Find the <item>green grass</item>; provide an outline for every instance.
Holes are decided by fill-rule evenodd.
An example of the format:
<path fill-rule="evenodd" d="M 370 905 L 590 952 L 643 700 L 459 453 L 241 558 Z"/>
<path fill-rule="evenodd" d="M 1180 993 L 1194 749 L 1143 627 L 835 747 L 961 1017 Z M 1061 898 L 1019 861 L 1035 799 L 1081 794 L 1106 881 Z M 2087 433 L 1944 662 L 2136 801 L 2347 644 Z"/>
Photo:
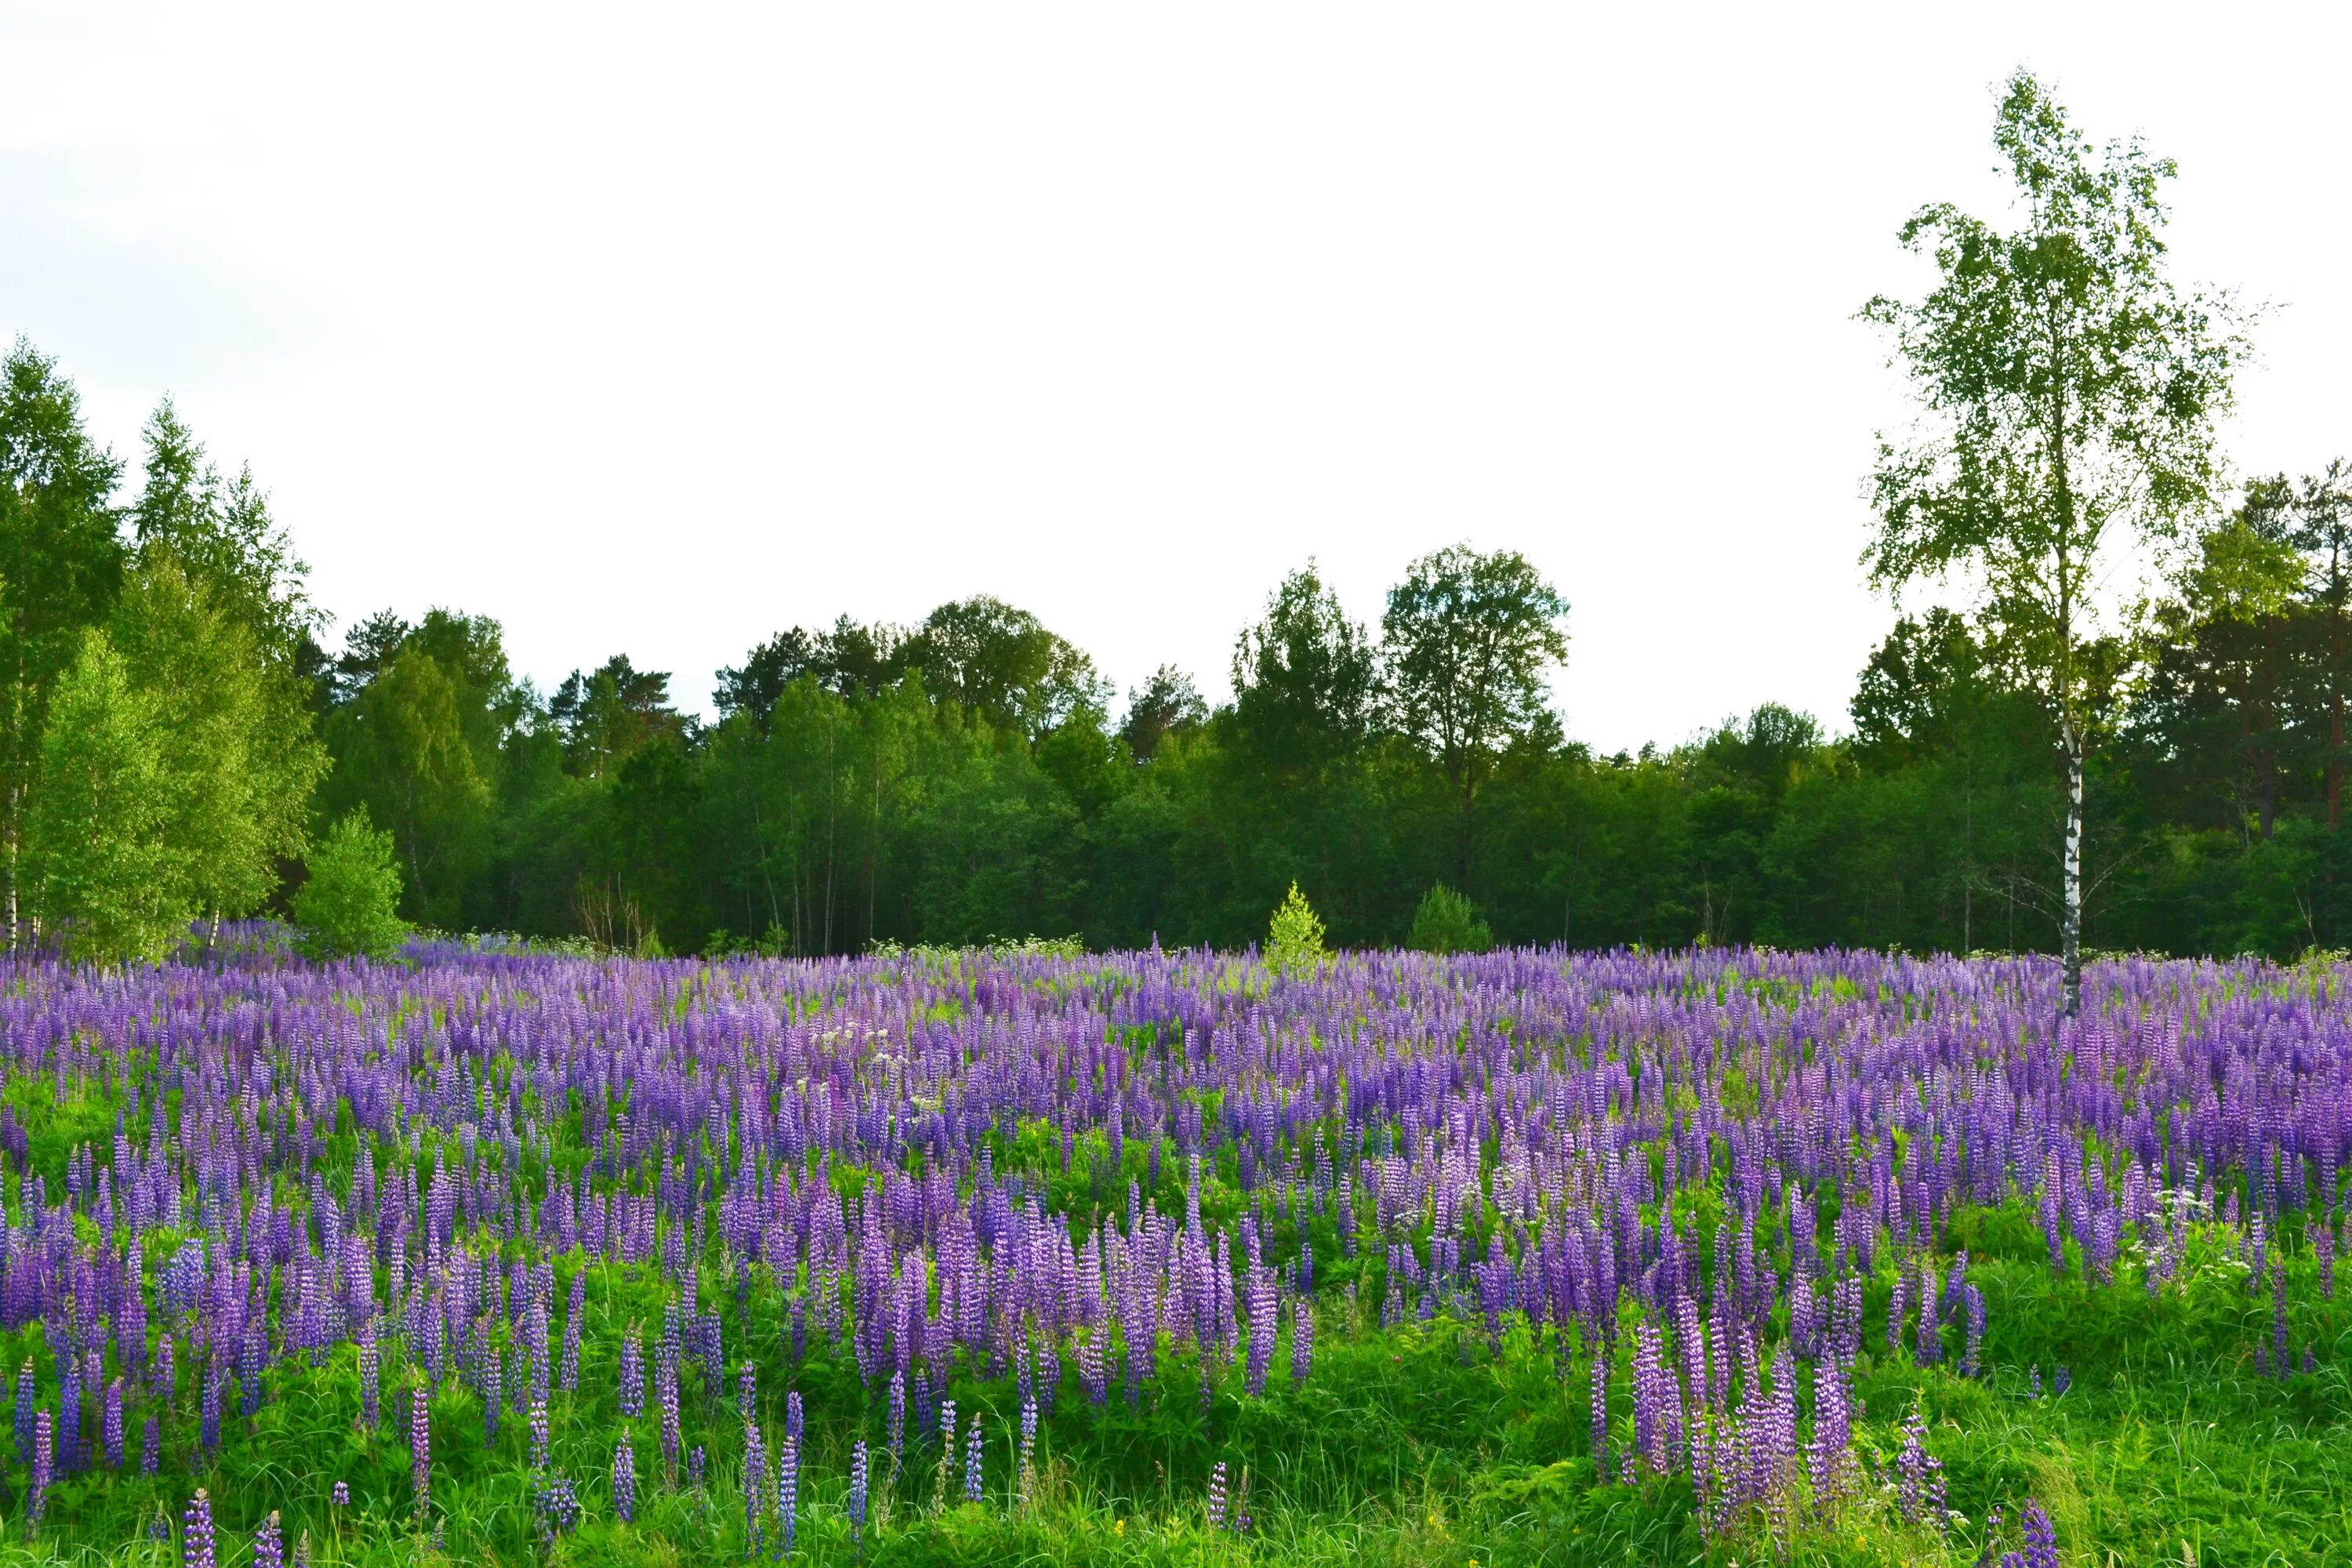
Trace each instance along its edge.
<path fill-rule="evenodd" d="M 961 1502 L 960 1462 L 940 1508 L 934 1447 L 915 1444 L 895 1482 L 878 1451 L 881 1422 L 840 1363 L 816 1354 L 792 1382 L 810 1403 L 797 1562 L 889 1563 L 1385 1564 L 1976 1563 L 1990 1511 L 2039 1499 L 2071 1563 L 2312 1564 L 2352 1562 L 2352 1396 L 2343 1369 L 2352 1315 L 2318 1300 L 2307 1258 L 2294 1264 L 2295 1342 L 2315 1345 L 2321 1370 L 2280 1380 L 2253 1375 L 2253 1351 L 2269 1338 L 2268 1300 L 2250 1294 L 2217 1235 L 2201 1247 L 2180 1282 L 2150 1298 L 2133 1271 L 2106 1287 L 2049 1272 L 2031 1215 L 2011 1208 L 1974 1226 L 1975 1279 L 1989 1295 L 1988 1373 L 1976 1380 L 1883 1353 L 1885 1279 L 1870 1301 L 1857 1447 L 1891 1461 L 1904 1417 L 1919 1404 L 1961 1521 L 1944 1539 L 1904 1529 L 1872 1498 L 1776 1543 L 1754 1534 L 1703 1540 L 1683 1480 L 1593 1486 L 1583 1375 L 1560 1383 L 1551 1343 L 1516 1327 L 1496 1351 L 1478 1330 L 1445 1321 L 1381 1331 L 1330 1306 L 1312 1379 L 1298 1388 L 1278 1370 L 1264 1400 L 1244 1399 L 1229 1373 L 1204 1414 L 1192 1363 L 1171 1363 L 1134 1408 L 1118 1389 L 1099 1415 L 1082 1405 L 1073 1377 L 1041 1437 L 1035 1496 L 1024 1507 L 1011 1497 L 1011 1383 L 960 1381 L 954 1395 L 989 1423 L 988 1501 Z M 434 1506 L 441 1549 L 414 1529 L 402 1401 L 388 1393 L 381 1430 L 355 1428 L 358 1379 L 348 1352 L 316 1369 L 295 1369 L 250 1424 L 231 1414 L 222 1459 L 201 1476 L 215 1500 L 225 1565 L 244 1568 L 257 1519 L 277 1508 L 292 1536 L 308 1528 L 319 1563 L 701 1563 L 741 1561 L 743 1537 L 732 1393 L 688 1402 L 715 1424 L 686 1434 L 711 1448 L 705 1489 L 664 1489 L 653 1415 L 635 1423 L 642 1512 L 630 1526 L 613 1520 L 604 1479 L 614 1431 L 612 1359 L 627 1317 L 658 1316 L 657 1286 L 646 1271 L 597 1266 L 580 1395 L 555 1397 L 555 1467 L 579 1485 L 588 1521 L 550 1553 L 534 1544 L 525 1424 L 508 1418 L 494 1450 L 484 1447 L 478 1402 L 460 1390 L 435 1398 Z M 178 1542 L 140 1539 L 159 1506 L 176 1515 L 191 1488 L 193 1413 L 180 1409 L 160 1481 L 94 1473 L 58 1485 L 42 1539 L 28 1543 L 13 1506 L 0 1536 L 0 1563 L 179 1563 Z M 843 1511 L 847 1442 L 861 1415 L 877 1448 L 875 1520 L 857 1548 Z M 1206 1528 L 1206 1477 L 1220 1458 L 1246 1494 L 1255 1529 L 1244 1538 Z M 778 1405 L 785 1384 L 781 1328 L 730 1321 L 730 1342 L 762 1361 L 764 1404 Z M 2069 1392 L 2031 1396 L 2026 1368 L 2073 1370 Z M 328 1500 L 335 1479 L 351 1484 L 351 1509 Z M 1621 1363 L 1615 1425 L 1628 1423 Z M 752 1312 L 773 1311 L 773 1295 L 754 1292 Z"/>

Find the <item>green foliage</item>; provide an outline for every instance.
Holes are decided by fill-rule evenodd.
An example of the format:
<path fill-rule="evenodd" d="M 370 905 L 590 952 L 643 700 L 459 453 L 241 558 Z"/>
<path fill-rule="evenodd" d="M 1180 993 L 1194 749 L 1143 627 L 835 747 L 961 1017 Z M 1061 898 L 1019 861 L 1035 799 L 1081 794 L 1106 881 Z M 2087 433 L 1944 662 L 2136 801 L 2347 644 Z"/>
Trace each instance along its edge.
<path fill-rule="evenodd" d="M 404 940 L 408 928 L 397 913 L 403 879 L 391 834 L 372 827 L 362 813 L 354 811 L 341 818 L 310 855 L 307 879 L 293 899 L 293 914 L 303 931 L 300 947 L 307 954 L 324 959 L 361 955 L 379 960 L 390 956 Z"/>
<path fill-rule="evenodd" d="M 1370 738 L 1379 689 L 1378 653 L 1364 627 L 1348 616 L 1311 563 L 1286 576 L 1267 603 L 1263 618 L 1240 635 L 1233 659 L 1235 737 L 1244 758 L 1266 776 L 1293 788 L 1328 782 L 1333 770 L 1345 766 Z"/>
<path fill-rule="evenodd" d="M 1956 570 L 1980 570 L 1994 611 L 2047 676 L 2053 700 L 2070 708 L 2081 699 L 2074 646 L 2093 609 L 2085 591 L 2103 535 L 2118 527 L 2162 531 L 2210 503 L 2220 479 L 2214 423 L 2230 406 L 2231 373 L 2247 348 L 2231 331 L 2227 300 L 2180 293 L 2166 274 L 2162 185 L 2175 169 L 2129 142 L 2095 153 L 2043 85 L 2023 71 L 2011 79 L 1997 116 L 1994 140 L 2021 197 L 2022 226 L 2006 233 L 1945 203 L 1923 208 L 1903 226 L 1903 244 L 1934 260 L 1939 282 L 1917 305 L 1874 299 L 1864 314 L 1889 330 L 1930 425 L 1910 447 L 1882 446 L 1874 489 L 1882 524 L 1866 557 L 1874 579 L 1890 586 Z"/>
<path fill-rule="evenodd" d="M 40 765 L 42 731 L 53 686 L 81 652 L 83 632 L 105 619 L 127 558 L 110 504 L 121 467 L 84 429 L 78 394 L 49 360 L 20 339 L 0 363 L 0 878 L 5 878 L 6 938 L 17 936 L 24 868 L 20 863 L 35 773 Z"/>
<path fill-rule="evenodd" d="M 328 763 L 296 687 L 271 668 L 249 625 L 169 554 L 157 552 L 131 573 L 111 617 L 114 638 L 136 682 L 157 708 L 163 745 L 161 784 L 164 814 L 159 831 L 171 847 L 178 900 L 197 912 L 240 917 L 260 909 L 278 887 L 279 863 L 303 854 L 310 797 Z"/>
<path fill-rule="evenodd" d="M 1294 881 L 1272 917 L 1264 955 L 1266 967 L 1278 975 L 1302 977 L 1313 973 L 1326 960 L 1325 928 Z"/>
<path fill-rule="evenodd" d="M 74 957 L 91 962 L 156 962 L 185 930 L 194 910 L 174 850 L 163 837 L 170 807 L 165 769 L 166 740 L 157 705 L 132 683 L 128 665 L 101 629 L 85 631 L 79 655 L 57 683 L 50 700 L 39 765 L 26 827 L 25 877 L 37 919 Z"/>
<path fill-rule="evenodd" d="M 1440 954 L 1486 952 L 1494 945 L 1489 923 L 1477 916 L 1468 898 L 1441 883 L 1431 886 L 1416 910 L 1406 945 L 1415 950 Z"/>
<path fill-rule="evenodd" d="M 1544 676 L 1567 657 L 1566 601 L 1516 552 L 1480 552 L 1462 544 L 1418 559 L 1389 595 L 1382 626 L 1392 721 L 1401 735 L 1422 748 L 1442 769 L 1456 811 L 1454 876 L 1466 877 L 1474 855 L 1478 793 L 1506 750 L 1516 744 L 1557 741 L 1558 729 Z"/>
<path fill-rule="evenodd" d="M 321 803 L 337 816 L 361 807 L 393 832 L 406 878 L 406 903 L 422 919 L 454 927 L 466 925 L 466 881 L 483 863 L 498 758 L 497 721 L 488 710 L 505 684 L 504 655 L 497 649 L 496 626 L 469 623 L 447 627 L 450 637 L 435 638 L 427 626 L 406 634 L 386 665 L 329 720 L 328 733 L 337 762 Z"/>
<path fill-rule="evenodd" d="M 772 924 L 761 937 L 738 936 L 722 927 L 714 929 L 701 947 L 701 955 L 712 959 L 746 958 L 782 958 L 791 952 L 790 934 L 780 926 Z"/>

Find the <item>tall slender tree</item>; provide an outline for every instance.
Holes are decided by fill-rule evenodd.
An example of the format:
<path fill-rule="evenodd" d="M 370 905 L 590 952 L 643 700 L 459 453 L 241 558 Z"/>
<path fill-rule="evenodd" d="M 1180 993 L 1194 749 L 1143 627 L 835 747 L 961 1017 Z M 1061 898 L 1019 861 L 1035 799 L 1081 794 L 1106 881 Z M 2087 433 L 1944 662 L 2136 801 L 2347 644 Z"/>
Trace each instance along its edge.
<path fill-rule="evenodd" d="M 1916 427 L 1900 441 L 1882 437 L 1873 487 L 1878 523 L 1863 558 L 1874 584 L 1896 591 L 1921 576 L 1971 578 L 2032 661 L 2056 719 L 2066 781 L 2060 886 L 2063 1014 L 2080 1011 L 2084 764 L 2093 739 L 2095 673 L 2084 655 L 2100 610 L 2093 591 L 2103 549 L 2121 535 L 2162 536 L 2210 509 L 2219 479 L 2213 426 L 2231 404 L 2231 372 L 2245 350 L 2228 300 L 2179 289 L 2167 270 L 2163 185 L 2176 169 L 2130 140 L 2095 152 L 2043 84 L 2021 70 L 2006 84 L 1993 137 L 2017 188 L 2020 221 L 2006 230 L 1945 204 L 1924 207 L 1901 228 L 1903 245 L 1933 259 L 1939 281 L 1919 302 L 1874 298 L 1863 314 L 1888 330 L 1921 407 Z"/>

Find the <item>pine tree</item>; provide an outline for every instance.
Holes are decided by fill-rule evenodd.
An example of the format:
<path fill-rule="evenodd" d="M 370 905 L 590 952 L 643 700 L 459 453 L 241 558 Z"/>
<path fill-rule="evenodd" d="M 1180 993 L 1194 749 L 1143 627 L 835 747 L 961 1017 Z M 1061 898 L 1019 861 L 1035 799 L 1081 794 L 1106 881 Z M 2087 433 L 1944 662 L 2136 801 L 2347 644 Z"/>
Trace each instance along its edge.
<path fill-rule="evenodd" d="M 1313 973 L 1327 958 L 1324 926 L 1293 881 L 1284 900 L 1273 915 L 1264 958 L 1268 968 L 1277 974 L 1300 978 Z"/>

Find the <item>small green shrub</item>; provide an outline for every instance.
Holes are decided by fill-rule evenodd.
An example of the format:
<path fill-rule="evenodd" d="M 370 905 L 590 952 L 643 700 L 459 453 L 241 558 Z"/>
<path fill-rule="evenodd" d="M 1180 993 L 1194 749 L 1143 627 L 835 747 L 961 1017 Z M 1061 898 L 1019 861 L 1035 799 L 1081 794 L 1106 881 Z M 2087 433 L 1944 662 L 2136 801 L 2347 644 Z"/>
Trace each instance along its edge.
<path fill-rule="evenodd" d="M 1418 907 L 1406 944 L 1411 948 L 1441 955 L 1461 952 L 1486 952 L 1494 942 L 1488 923 L 1478 917 L 1468 898 L 1441 883 L 1432 886 Z"/>
<path fill-rule="evenodd" d="M 1284 900 L 1273 915 L 1264 957 L 1268 968 L 1279 975 L 1302 976 L 1313 973 L 1328 956 L 1324 942 L 1325 928 L 1303 896 L 1294 879 Z"/>
<path fill-rule="evenodd" d="M 715 961 L 740 958 L 781 959 L 791 954 L 790 933 L 780 924 L 772 922 L 761 937 L 737 936 L 724 927 L 714 930 L 706 940 L 701 950 L 702 957 Z"/>
<path fill-rule="evenodd" d="M 293 899 L 293 915 L 302 932 L 297 945 L 309 956 L 324 960 L 360 954 L 381 960 L 397 950 L 409 930 L 396 911 L 403 880 L 392 834 L 372 828 L 363 812 L 354 812 L 341 819 L 314 848 L 308 861 L 308 879 Z"/>

